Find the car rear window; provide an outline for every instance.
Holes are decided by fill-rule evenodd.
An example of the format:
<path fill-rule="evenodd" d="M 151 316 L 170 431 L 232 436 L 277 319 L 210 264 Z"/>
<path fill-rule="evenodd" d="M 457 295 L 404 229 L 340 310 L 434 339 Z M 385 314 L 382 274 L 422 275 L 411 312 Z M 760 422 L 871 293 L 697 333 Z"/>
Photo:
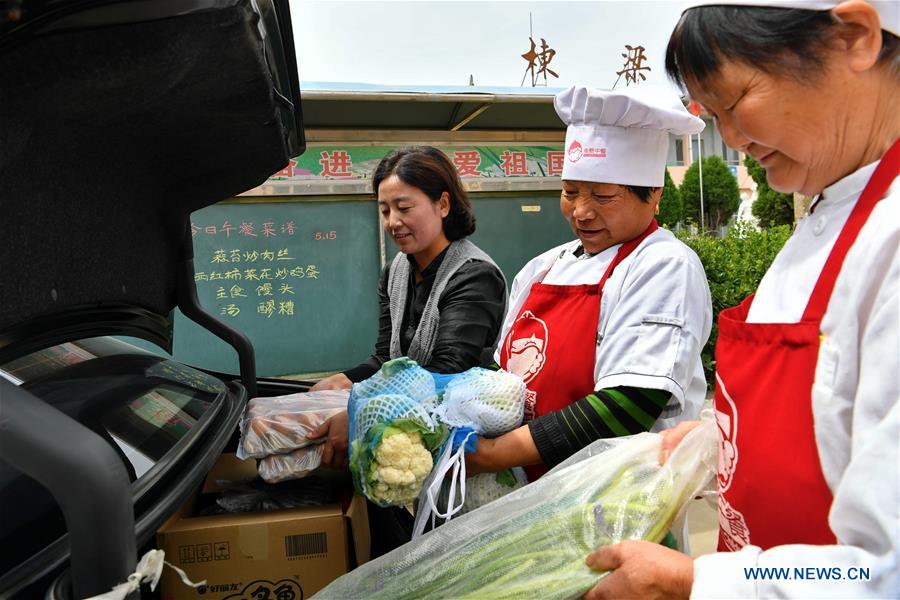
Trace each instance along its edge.
<path fill-rule="evenodd" d="M 167 456 L 186 445 L 216 409 L 218 400 L 228 392 L 222 381 L 202 372 L 111 338 L 95 339 L 48 348 L 0 366 L 0 375 L 77 420 L 108 441 L 121 458 L 134 483 L 136 496 L 162 474 Z M 44 487 L 0 460 L 0 570 L 3 574 L 64 534 L 67 529 L 54 499 Z"/>

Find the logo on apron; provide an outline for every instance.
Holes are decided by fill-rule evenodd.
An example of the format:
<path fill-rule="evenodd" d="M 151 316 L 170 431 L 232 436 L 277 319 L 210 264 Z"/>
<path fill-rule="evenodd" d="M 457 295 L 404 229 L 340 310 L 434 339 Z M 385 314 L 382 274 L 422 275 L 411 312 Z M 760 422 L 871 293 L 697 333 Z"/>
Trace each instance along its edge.
<path fill-rule="evenodd" d="M 719 436 L 718 469 L 717 480 L 719 493 L 718 498 L 720 528 L 725 546 L 731 551 L 737 551 L 750 543 L 749 530 L 743 515 L 729 504 L 724 494 L 731 486 L 733 476 L 738 463 L 738 451 L 736 443 L 738 428 L 738 411 L 721 378 L 717 372 L 716 379 L 726 402 L 716 404 L 715 415 Z"/>
<path fill-rule="evenodd" d="M 546 362 L 546 353 L 549 334 L 546 323 L 526 309 L 513 325 L 510 332 L 506 338 L 506 351 L 508 358 L 506 370 L 520 377 L 527 384 L 539 374 Z M 528 390 L 526 394 L 525 411 L 525 421 L 534 418 L 536 395 L 534 391 Z"/>

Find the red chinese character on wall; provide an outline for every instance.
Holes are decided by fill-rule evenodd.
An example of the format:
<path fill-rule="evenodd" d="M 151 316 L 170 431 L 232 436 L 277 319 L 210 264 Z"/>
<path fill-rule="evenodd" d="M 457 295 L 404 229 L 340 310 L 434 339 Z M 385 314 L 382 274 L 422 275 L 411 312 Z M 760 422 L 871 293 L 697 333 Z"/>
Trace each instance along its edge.
<path fill-rule="evenodd" d="M 230 232 L 234 229 L 232 225 L 227 221 L 226 220 L 220 228 L 220 232 L 224 232 L 226 235 L 226 237 L 230 237 Z"/>
<path fill-rule="evenodd" d="M 198 232 L 200 228 L 192 222 L 191 225 L 191 233 L 192 237 L 196 235 Z"/>
<path fill-rule="evenodd" d="M 350 167 L 353 165 L 350 157 L 345 150 L 336 150 L 329 154 L 327 151 L 322 151 L 319 162 L 323 168 L 318 176 L 333 177 L 351 177 Z"/>
<path fill-rule="evenodd" d="M 214 235 L 217 233 L 217 229 L 215 225 L 209 225 L 211 226 L 207 226 L 204 228 L 204 232 L 209 235 Z"/>
<path fill-rule="evenodd" d="M 481 157 L 479 151 L 454 151 L 453 161 L 458 171 L 459 176 L 479 176 L 483 175 L 478 170 L 481 161 Z"/>
<path fill-rule="evenodd" d="M 288 178 L 293 176 L 294 169 L 297 164 L 296 160 L 291 159 L 286 167 L 278 171 L 270 176 L 273 178 L 279 177 L 283 177 Z"/>
<path fill-rule="evenodd" d="M 563 171 L 564 157 L 564 152 L 560 151 L 548 151 L 546 154 L 546 158 L 548 170 L 548 175 L 552 176 L 555 175 L 561 175 Z"/>
<path fill-rule="evenodd" d="M 267 222 L 263 224 L 263 228 L 262 232 L 265 237 L 273 237 L 277 235 L 275 231 L 273 222 Z"/>
<path fill-rule="evenodd" d="M 527 171 L 526 152 L 514 152 L 504 151 L 500 157 L 501 159 L 501 167 L 507 176 L 514 175 L 528 175 Z"/>
<path fill-rule="evenodd" d="M 239 233 L 248 236 L 256 237 L 258 235 L 254 231 L 253 223 L 242 222 L 239 229 Z"/>

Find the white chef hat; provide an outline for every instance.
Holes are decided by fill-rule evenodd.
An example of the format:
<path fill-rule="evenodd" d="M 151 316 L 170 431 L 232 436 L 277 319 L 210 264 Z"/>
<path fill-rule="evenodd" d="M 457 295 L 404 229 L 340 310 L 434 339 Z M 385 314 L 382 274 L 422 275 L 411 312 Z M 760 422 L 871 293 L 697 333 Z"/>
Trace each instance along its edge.
<path fill-rule="evenodd" d="M 700 6 L 717 5 L 745 6 L 802 9 L 823 11 L 833 9 L 845 0 L 693 0 L 688 3 L 686 10 Z M 882 29 L 896 35 L 900 35 L 900 0 L 867 0 L 876 10 L 880 16 Z"/>
<path fill-rule="evenodd" d="M 705 125 L 702 120 L 689 113 L 678 96 L 670 88 L 641 84 L 615 91 L 597 90 L 581 86 L 574 86 L 556 95 L 554 102 L 556 112 L 567 125 L 562 179 L 654 187 L 663 186 L 668 147 L 669 133 L 681 135 L 701 132 Z"/>

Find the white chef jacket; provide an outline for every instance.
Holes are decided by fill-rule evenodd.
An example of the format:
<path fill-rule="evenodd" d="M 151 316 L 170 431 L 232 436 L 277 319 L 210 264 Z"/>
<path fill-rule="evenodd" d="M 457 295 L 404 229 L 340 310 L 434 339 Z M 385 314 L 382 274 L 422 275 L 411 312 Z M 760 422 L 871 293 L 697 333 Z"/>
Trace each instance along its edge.
<path fill-rule="evenodd" d="M 652 430 L 659 431 L 684 420 L 697 418 L 706 394 L 706 385 L 700 353 L 710 334 L 712 314 L 710 292 L 703 267 L 695 253 L 665 229 L 659 229 L 644 239 L 638 247 L 616 267 L 604 286 L 600 310 L 594 368 L 595 389 L 623 386 L 665 390 L 673 396 Z M 577 240 L 551 249 L 531 260 L 517 275 L 511 287 L 508 311 L 505 318 L 495 359 L 499 365 L 500 349 L 535 282 L 556 285 L 598 284 L 621 245 L 615 245 L 592 257 L 574 255 L 581 243 Z"/>
<path fill-rule="evenodd" d="M 897 598 L 900 594 L 898 542 L 900 535 L 900 311 L 898 251 L 900 244 L 900 183 L 896 179 L 884 200 L 878 203 L 846 257 L 821 325 L 823 337 L 816 368 L 812 400 L 816 441 L 824 476 L 834 498 L 829 514 L 829 525 L 838 540 L 838 546 L 784 545 L 765 551 L 751 545 L 736 553 L 717 553 L 695 560 L 693 598 L 816 597 L 862 597 Z M 830 250 L 876 165 L 871 163 L 825 189 L 811 213 L 799 222 L 796 229 L 762 280 L 748 316 L 749 322 L 798 323 Z M 745 577 L 744 567 L 800 567 L 839 568 L 845 577 L 851 567 L 869 568 L 870 580 L 764 580 Z"/>

